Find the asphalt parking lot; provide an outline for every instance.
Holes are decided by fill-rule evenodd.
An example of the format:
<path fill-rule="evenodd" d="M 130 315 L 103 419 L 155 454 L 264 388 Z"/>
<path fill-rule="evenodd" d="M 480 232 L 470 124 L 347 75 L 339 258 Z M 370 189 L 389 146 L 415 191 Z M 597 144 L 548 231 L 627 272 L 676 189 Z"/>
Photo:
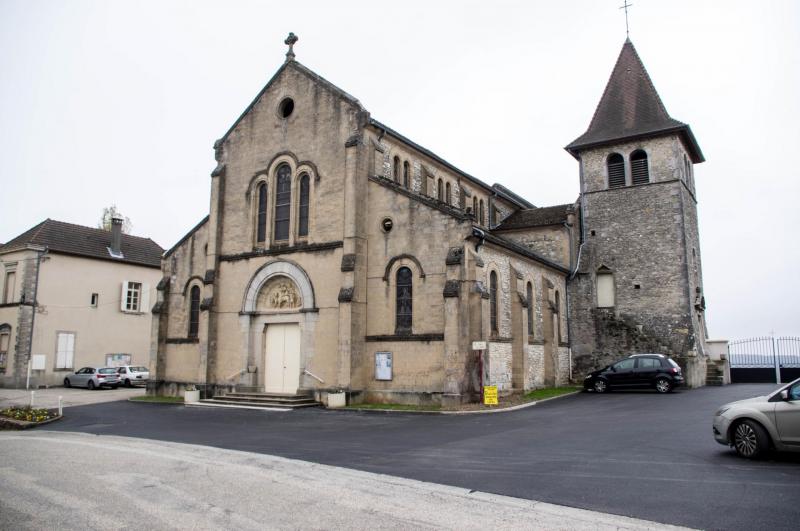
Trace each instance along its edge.
<path fill-rule="evenodd" d="M 711 387 L 662 395 L 650 392 L 617 392 L 604 395 L 584 393 L 513 412 L 492 415 L 454 416 L 368 413 L 314 409 L 284 413 L 243 410 L 226 410 L 118 402 L 72 408 L 64 420 L 45 429 L 125 436 L 195 444 L 274 455 L 368 471 L 673 524 L 706 529 L 796 529 L 800 499 L 800 459 L 797 454 L 772 457 L 755 463 L 739 459 L 731 450 L 713 441 L 710 419 L 718 406 L 726 402 L 767 393 L 775 385 L 743 384 L 719 388 Z"/>

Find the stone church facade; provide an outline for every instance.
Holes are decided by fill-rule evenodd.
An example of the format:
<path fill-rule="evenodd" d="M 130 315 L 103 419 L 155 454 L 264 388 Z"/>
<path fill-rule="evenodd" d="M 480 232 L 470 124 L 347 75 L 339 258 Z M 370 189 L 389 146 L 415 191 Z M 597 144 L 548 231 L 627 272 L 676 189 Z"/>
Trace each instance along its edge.
<path fill-rule="evenodd" d="M 569 383 L 596 365 L 644 346 L 669 354 L 690 365 L 702 357 L 703 319 L 687 302 L 700 283 L 694 194 L 677 163 L 685 152 L 693 163 L 703 159 L 688 127 L 669 118 L 672 130 L 663 130 L 657 106 L 654 127 L 620 132 L 613 130 L 615 108 L 596 116 L 586 135 L 566 148 L 581 162 L 581 197 L 573 204 L 539 208 L 499 184 L 490 185 L 466 173 L 373 118 L 359 101 L 294 60 L 290 35 L 288 59 L 216 145 L 209 215 L 164 255 L 152 332 L 150 393 L 179 394 L 190 383 L 210 394 L 238 389 L 288 394 L 311 392 L 324 402 L 328 392 L 347 391 L 349 401 L 456 404 L 476 400 L 481 384 L 496 385 L 501 394 Z M 608 187 L 608 153 L 630 154 L 645 151 L 646 183 L 640 162 L 622 168 L 625 182 Z M 619 60 L 641 64 L 628 41 Z M 652 231 L 665 239 L 657 252 L 640 253 L 652 244 Z M 614 94 L 614 104 L 628 106 L 627 93 Z M 484 353 L 471 350 L 473 341 L 486 341 Z M 690 247 L 697 261 L 685 262 Z M 654 89 L 639 96 L 659 98 Z M 597 305 L 599 276 L 602 304 Z"/>

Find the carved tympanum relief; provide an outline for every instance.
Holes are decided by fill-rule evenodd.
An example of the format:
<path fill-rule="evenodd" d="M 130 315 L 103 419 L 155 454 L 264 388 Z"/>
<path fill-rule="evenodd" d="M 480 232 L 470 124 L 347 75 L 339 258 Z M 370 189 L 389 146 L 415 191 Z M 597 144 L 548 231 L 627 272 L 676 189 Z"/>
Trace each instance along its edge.
<path fill-rule="evenodd" d="M 259 311 L 270 310 L 285 310 L 297 308 L 301 307 L 301 298 L 293 281 L 285 277 L 278 277 L 267 282 L 260 291 L 257 302 L 257 307 Z"/>

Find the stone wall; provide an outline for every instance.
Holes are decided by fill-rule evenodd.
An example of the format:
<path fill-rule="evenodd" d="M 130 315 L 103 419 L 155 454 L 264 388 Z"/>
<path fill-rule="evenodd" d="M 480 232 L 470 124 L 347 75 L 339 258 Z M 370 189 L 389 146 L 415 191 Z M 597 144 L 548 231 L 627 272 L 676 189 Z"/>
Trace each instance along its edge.
<path fill-rule="evenodd" d="M 698 322 L 690 295 L 694 285 L 689 274 L 692 245 L 697 248 L 696 208 L 682 180 L 685 149 L 676 135 L 590 151 L 581 154 L 585 210 L 583 219 L 585 239 L 578 275 L 570 282 L 571 331 L 576 377 L 634 352 L 656 352 L 670 355 L 686 367 L 689 354 L 697 350 Z M 636 149 L 645 149 L 649 159 L 650 183 L 607 190 L 606 160 L 610 153 L 617 152 L 626 157 L 626 171 L 630 180 L 627 156 Z M 596 277 L 601 268 L 613 274 L 615 305 L 610 308 L 597 308 Z M 699 277 L 699 248 L 695 252 Z"/>

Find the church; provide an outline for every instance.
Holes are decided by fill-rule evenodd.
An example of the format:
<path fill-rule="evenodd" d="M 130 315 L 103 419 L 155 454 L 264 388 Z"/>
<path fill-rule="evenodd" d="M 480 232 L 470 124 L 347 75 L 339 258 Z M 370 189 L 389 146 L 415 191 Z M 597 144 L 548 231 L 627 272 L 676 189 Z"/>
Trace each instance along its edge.
<path fill-rule="evenodd" d="M 326 404 L 329 393 L 346 393 L 348 403 L 375 402 L 453 406 L 478 400 L 482 384 L 496 386 L 500 395 L 581 381 L 585 373 L 634 352 L 659 352 L 681 363 L 690 386 L 704 385 L 707 356 L 702 281 L 693 166 L 705 160 L 689 126 L 670 117 L 632 43 L 626 39 L 587 131 L 565 147 L 576 160 L 580 194 L 574 203 L 540 208 L 501 184 L 491 184 L 469 174 L 375 118 L 357 99 L 299 63 L 294 55 L 295 34 L 288 35 L 286 61 L 225 134 L 214 143 L 216 166 L 211 173 L 210 213 L 164 254 L 152 325 L 149 393 L 177 395 L 193 384 L 207 397 L 237 391 L 311 396 Z"/>

